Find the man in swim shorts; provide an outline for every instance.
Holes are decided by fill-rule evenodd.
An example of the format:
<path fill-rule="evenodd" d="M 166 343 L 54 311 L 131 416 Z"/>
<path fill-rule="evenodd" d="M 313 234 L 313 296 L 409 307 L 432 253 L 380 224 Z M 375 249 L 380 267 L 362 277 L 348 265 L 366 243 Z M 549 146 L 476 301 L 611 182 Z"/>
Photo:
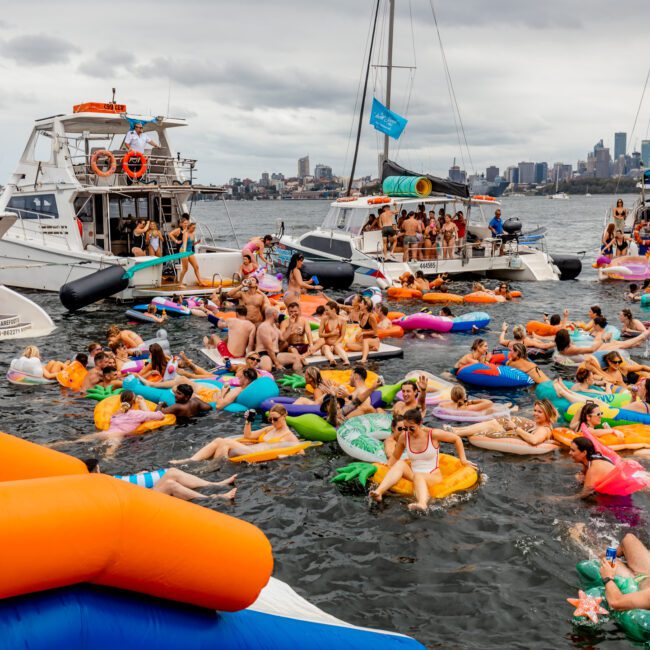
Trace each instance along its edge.
<path fill-rule="evenodd" d="M 106 368 L 113 366 L 114 362 L 112 358 L 107 354 L 103 352 L 100 352 L 95 355 L 95 366 L 89 370 L 85 377 L 81 387 L 81 391 L 84 392 L 90 388 L 96 386 L 102 382 L 104 378 L 103 370 Z"/>
<path fill-rule="evenodd" d="M 418 235 L 422 235 L 422 222 L 417 219 L 414 212 L 410 212 L 407 219 L 402 223 L 402 231 L 404 236 L 403 240 L 404 252 L 404 261 L 409 262 L 411 258 L 417 260 L 419 256 L 418 251 L 419 242 Z"/>
<path fill-rule="evenodd" d="M 299 303 L 295 302 L 291 302 L 287 307 L 288 317 L 283 320 L 280 326 L 280 350 L 298 354 L 303 358 L 307 355 L 313 342 L 310 326 L 306 318 L 302 316 Z"/>
<path fill-rule="evenodd" d="M 380 209 L 378 220 L 379 226 L 381 227 L 383 243 L 383 251 L 384 257 L 392 257 L 394 253 L 397 241 L 394 218 L 396 212 L 387 205 Z M 388 245 L 391 244 L 390 256 L 388 256 Z"/>
<path fill-rule="evenodd" d="M 245 356 L 247 352 L 254 348 L 255 338 L 255 327 L 251 321 L 247 319 L 248 309 L 243 305 L 238 305 L 235 310 L 236 317 L 225 320 L 220 318 L 217 325 L 223 329 L 228 329 L 228 335 L 225 339 L 221 339 L 218 334 L 214 333 L 209 337 L 204 337 L 203 341 L 205 348 L 216 348 L 224 358 L 240 358 Z"/>
<path fill-rule="evenodd" d="M 166 414 L 172 414 L 178 417 L 183 417 L 190 418 L 211 410 L 211 406 L 199 398 L 193 395 L 193 388 L 188 384 L 179 384 L 172 389 L 176 400 L 176 404 L 168 405 L 164 402 L 159 403 L 157 409 Z"/>
<path fill-rule="evenodd" d="M 255 349 L 261 357 L 261 368 L 269 372 L 281 367 L 292 366 L 294 372 L 300 372 L 303 367 L 303 362 L 301 357 L 298 353 L 284 352 L 279 352 L 279 347 L 280 331 L 277 324 L 279 312 L 276 308 L 269 307 L 265 311 L 265 321 L 258 326 L 256 336 Z"/>
<path fill-rule="evenodd" d="M 610 608 L 619 611 L 625 611 L 635 609 L 650 609 L 650 550 L 633 534 L 627 533 L 623 538 L 617 550 L 617 559 L 614 567 L 604 557 L 601 561 L 600 574 L 605 586 L 606 599 Z M 614 580 L 615 576 L 634 578 L 638 583 L 639 591 L 627 594 L 623 594 Z"/>

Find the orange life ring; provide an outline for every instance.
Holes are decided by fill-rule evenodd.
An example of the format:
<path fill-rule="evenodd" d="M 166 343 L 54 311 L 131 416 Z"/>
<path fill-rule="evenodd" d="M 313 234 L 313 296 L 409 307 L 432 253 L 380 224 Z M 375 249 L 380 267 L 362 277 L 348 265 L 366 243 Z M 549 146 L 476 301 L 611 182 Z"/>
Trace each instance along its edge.
<path fill-rule="evenodd" d="M 131 150 L 123 157 L 122 168 L 126 175 L 133 179 L 139 179 L 147 172 L 147 159 L 142 153 L 132 150 Z M 139 159 L 141 168 L 136 171 L 132 170 L 129 166 L 129 162 L 134 157 Z"/>
<path fill-rule="evenodd" d="M 115 173 L 116 169 L 116 161 L 115 157 L 111 151 L 103 149 L 94 152 L 91 157 L 90 165 L 93 172 L 100 177 L 108 177 Z M 101 170 L 97 164 L 99 156 L 108 158 L 110 164 L 108 170 Z"/>
<path fill-rule="evenodd" d="M 634 238 L 637 244 L 644 246 L 650 246 L 650 239 L 642 239 L 640 235 L 640 231 L 647 228 L 650 229 L 650 223 L 646 222 L 641 222 L 634 228 Z"/>
<path fill-rule="evenodd" d="M 386 204 L 391 202 L 391 198 L 387 196 L 380 196 L 376 197 L 373 197 L 368 199 L 368 204 L 371 205 L 382 204 Z"/>
<path fill-rule="evenodd" d="M 337 198 L 336 202 L 349 202 L 357 200 L 357 197 L 347 196 L 349 197 L 341 197 Z"/>
<path fill-rule="evenodd" d="M 487 195 L 476 195 L 471 197 L 472 200 L 495 201 L 496 200 L 494 197 Z"/>

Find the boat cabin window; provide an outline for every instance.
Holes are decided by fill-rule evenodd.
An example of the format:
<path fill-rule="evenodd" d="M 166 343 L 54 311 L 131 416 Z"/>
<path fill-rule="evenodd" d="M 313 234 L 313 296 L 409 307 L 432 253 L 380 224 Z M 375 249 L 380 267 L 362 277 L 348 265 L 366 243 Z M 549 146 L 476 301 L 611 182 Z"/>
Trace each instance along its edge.
<path fill-rule="evenodd" d="M 341 258 L 348 259 L 352 258 L 352 250 L 350 242 L 333 238 L 308 235 L 301 240 L 301 244 L 308 248 L 334 255 Z"/>
<path fill-rule="evenodd" d="M 22 219 L 45 219 L 58 218 L 58 211 L 54 194 L 43 194 L 39 195 L 13 196 L 9 201 L 6 208 L 13 211 Z"/>
<path fill-rule="evenodd" d="M 382 206 L 373 206 L 369 208 L 364 207 L 356 208 L 332 206 L 329 211 L 324 221 L 322 229 L 339 230 L 356 235 L 360 234 L 362 228 L 368 220 L 368 216 L 372 213 L 377 215 L 378 211 L 377 208 Z"/>
<path fill-rule="evenodd" d="M 33 156 L 33 160 L 37 162 L 50 162 L 52 158 L 52 148 L 53 140 L 50 134 L 43 131 L 37 131 L 34 145 Z"/>

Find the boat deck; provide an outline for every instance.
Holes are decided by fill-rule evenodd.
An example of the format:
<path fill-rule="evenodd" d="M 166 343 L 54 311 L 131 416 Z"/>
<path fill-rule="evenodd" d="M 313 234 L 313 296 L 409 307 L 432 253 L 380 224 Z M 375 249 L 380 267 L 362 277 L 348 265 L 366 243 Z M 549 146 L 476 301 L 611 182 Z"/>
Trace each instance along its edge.
<path fill-rule="evenodd" d="M 403 357 L 403 349 L 382 343 L 378 351 L 370 352 L 368 357 L 375 360 L 399 357 Z M 205 356 L 213 363 L 217 366 L 223 367 L 225 364 L 225 359 L 215 348 L 202 348 L 200 352 Z M 329 363 L 326 357 L 319 355 L 308 357 L 305 360 L 307 366 L 318 365 L 323 365 Z M 348 352 L 347 354 L 350 361 L 354 362 L 361 358 L 362 352 Z M 240 365 L 245 363 L 244 358 L 231 358 L 230 360 L 233 365 Z M 340 361 L 339 357 L 335 355 L 335 358 Z"/>

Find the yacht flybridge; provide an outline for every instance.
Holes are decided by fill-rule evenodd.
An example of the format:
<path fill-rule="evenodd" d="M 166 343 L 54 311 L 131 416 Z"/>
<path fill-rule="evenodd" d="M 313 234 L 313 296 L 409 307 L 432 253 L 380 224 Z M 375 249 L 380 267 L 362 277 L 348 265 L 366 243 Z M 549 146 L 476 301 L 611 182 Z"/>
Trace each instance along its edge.
<path fill-rule="evenodd" d="M 175 252 L 168 236 L 183 213 L 190 213 L 189 202 L 195 193 L 222 193 L 221 188 L 195 184 L 196 161 L 174 153 L 168 137 L 169 129 L 185 126 L 186 120 L 168 117 L 136 116 L 127 114 L 124 104 L 78 104 L 71 113 L 37 119 L 16 170 L 0 198 L 0 284 L 49 291 L 58 291 L 66 283 L 82 278 L 109 266 L 122 266 L 126 272 L 139 263 L 156 258 L 130 256 L 134 244 L 133 230 L 138 219 L 154 221 L 160 229 L 164 254 Z M 116 296 L 123 299 L 162 294 L 204 292 L 210 290 L 199 285 L 191 267 L 185 279 L 186 288 L 178 288 L 177 267 L 155 264 L 133 274 L 128 286 Z M 240 266 L 240 251 L 213 246 L 214 238 L 206 224 L 196 225 L 201 240 L 194 248 L 202 277 L 212 285 L 232 276 Z M 139 167 L 124 161 L 127 152 L 123 145 L 126 134 L 135 122 L 144 123 L 144 130 L 161 146 L 146 154 Z"/>
<path fill-rule="evenodd" d="M 444 209 L 445 213 L 453 214 L 462 209 L 467 219 L 469 237 L 456 249 L 456 258 L 443 260 L 436 249 L 420 249 L 422 259 L 405 261 L 403 252 L 396 252 L 392 259 L 384 255 L 381 229 L 361 232 L 371 213 L 376 215 L 382 199 L 372 196 L 340 199 L 332 203 L 321 227 L 297 236 L 282 233 L 274 251 L 274 257 L 280 267 L 286 266 L 293 252 L 301 252 L 307 260 L 348 262 L 354 266 L 356 284 L 363 286 L 378 286 L 383 288 L 393 285 L 403 273 L 414 273 L 420 269 L 427 278 L 441 273 L 484 276 L 511 281 L 555 281 L 561 277 L 550 255 L 543 250 L 520 244 L 517 237 L 513 236 L 501 246 L 501 241 L 492 239 L 484 210 L 487 205 L 492 212 L 500 203 L 489 199 L 465 199 L 448 195 L 440 195 L 423 198 L 383 198 L 384 205 L 388 205 L 399 214 L 402 210 L 417 211 L 419 205 L 424 204 L 426 211 Z M 543 240 L 535 244 L 543 246 Z"/>

